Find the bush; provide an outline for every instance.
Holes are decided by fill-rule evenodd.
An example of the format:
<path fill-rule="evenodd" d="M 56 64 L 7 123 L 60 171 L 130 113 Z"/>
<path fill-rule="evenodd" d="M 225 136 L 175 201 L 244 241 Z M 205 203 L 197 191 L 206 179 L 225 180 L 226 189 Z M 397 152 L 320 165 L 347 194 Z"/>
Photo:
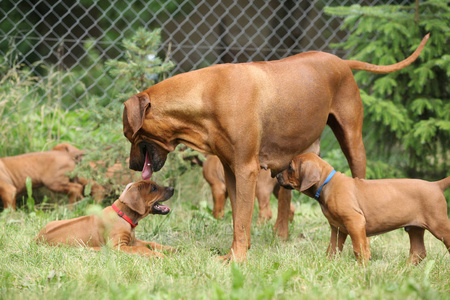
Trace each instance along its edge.
<path fill-rule="evenodd" d="M 430 179 L 439 179 L 446 176 L 449 168 L 450 124 L 449 77 L 450 71 L 449 38 L 450 34 L 449 25 L 450 8 L 442 1 L 431 0 L 413 6 L 401 6 L 391 5 L 368 7 L 353 5 L 349 7 L 326 7 L 326 13 L 345 17 L 343 28 L 352 31 L 348 40 L 335 46 L 350 50 L 352 59 L 383 65 L 395 63 L 408 57 L 417 47 L 421 40 L 427 33 L 431 33 L 431 37 L 418 60 L 410 66 L 400 71 L 385 75 L 377 75 L 367 72 L 357 72 L 355 78 L 361 87 L 361 94 L 365 109 L 365 124 L 364 129 L 365 143 L 369 161 L 382 161 L 409 177 L 420 177 Z"/>

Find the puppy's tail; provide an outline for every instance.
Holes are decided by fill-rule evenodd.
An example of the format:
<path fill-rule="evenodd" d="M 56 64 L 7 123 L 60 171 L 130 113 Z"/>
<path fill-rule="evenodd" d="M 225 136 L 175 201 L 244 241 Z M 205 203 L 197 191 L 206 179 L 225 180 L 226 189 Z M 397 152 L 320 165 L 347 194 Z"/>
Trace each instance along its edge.
<path fill-rule="evenodd" d="M 368 63 L 363 62 L 354 60 L 345 60 L 348 66 L 353 70 L 361 70 L 368 71 L 374 73 L 390 73 L 405 68 L 417 59 L 429 38 L 430 34 L 428 33 L 422 40 L 420 44 L 413 54 L 404 60 L 395 64 L 383 66 L 375 65 Z"/>
<path fill-rule="evenodd" d="M 450 176 L 446 178 L 436 182 L 441 189 L 443 191 L 450 186 Z"/>

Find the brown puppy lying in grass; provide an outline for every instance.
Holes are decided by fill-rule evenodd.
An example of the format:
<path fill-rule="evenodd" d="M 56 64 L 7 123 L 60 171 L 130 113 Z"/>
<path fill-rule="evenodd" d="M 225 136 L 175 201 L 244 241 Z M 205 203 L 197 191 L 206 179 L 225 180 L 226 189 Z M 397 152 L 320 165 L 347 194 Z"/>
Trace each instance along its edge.
<path fill-rule="evenodd" d="M 425 229 L 429 230 L 436 238 L 442 241 L 450 253 L 450 222 L 447 216 L 447 204 L 443 192 L 450 184 L 450 177 L 436 182 L 431 182 L 415 179 L 392 179 L 366 180 L 355 178 L 351 178 L 339 172 L 334 172 L 333 167 L 313 153 L 307 153 L 295 157 L 290 164 L 288 169 L 277 175 L 278 183 L 287 188 L 296 189 L 317 200 L 331 227 L 331 240 L 327 251 L 330 256 L 336 255 L 336 246 L 341 252 L 348 233 L 352 239 L 354 255 L 362 262 L 367 262 L 371 255 L 368 242 L 366 237 L 383 233 L 402 227 L 408 232 L 410 239 L 410 254 L 409 261 L 413 264 L 420 262 L 426 255 L 426 251 L 423 238 Z"/>
<path fill-rule="evenodd" d="M 82 198 L 83 185 L 76 182 L 72 182 L 67 173 L 75 169 L 75 164 L 82 156 L 83 152 L 75 147 L 66 143 L 57 145 L 52 151 L 30 153 L 14 156 L 0 158 L 0 197 L 3 202 L 4 208 L 16 209 L 16 196 L 26 193 L 26 178 L 30 176 L 33 189 L 45 186 L 53 192 L 69 194 L 69 203 L 73 203 L 77 200 Z"/>
<path fill-rule="evenodd" d="M 72 246 L 86 246 L 90 247 L 94 250 L 100 250 L 100 247 L 110 243 L 112 247 L 122 251 L 149 256 L 163 257 L 163 254 L 151 250 L 162 250 L 174 252 L 173 248 L 152 242 L 143 241 L 136 238 L 134 229 L 140 220 L 150 214 L 166 214 L 170 212 L 170 208 L 160 203 L 167 200 L 173 195 L 174 189 L 171 187 L 162 187 L 151 181 L 143 181 L 128 184 L 121 196 L 112 205 L 107 207 L 98 215 L 84 216 L 68 220 L 53 221 L 47 224 L 35 238 L 36 242 L 46 242 L 50 245 L 66 244 Z"/>

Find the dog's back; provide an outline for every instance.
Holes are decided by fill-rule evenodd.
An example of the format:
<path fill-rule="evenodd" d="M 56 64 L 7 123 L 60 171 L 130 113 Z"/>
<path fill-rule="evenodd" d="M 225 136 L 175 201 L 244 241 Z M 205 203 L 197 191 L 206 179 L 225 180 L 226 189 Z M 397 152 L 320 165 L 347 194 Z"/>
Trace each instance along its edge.
<path fill-rule="evenodd" d="M 84 246 L 99 247 L 105 244 L 104 232 L 105 232 L 102 218 L 96 215 L 92 215 L 88 216 L 84 216 L 68 220 L 53 221 L 47 224 L 39 233 L 34 240 L 39 243 L 47 243 L 53 246 L 60 244 L 66 244 L 72 246 Z"/>
<path fill-rule="evenodd" d="M 0 181 L 2 181 L 15 186 L 18 194 L 25 191 L 25 186 L 26 178 L 29 177 L 32 179 L 33 188 L 41 187 L 50 178 L 65 176 L 67 172 L 72 171 L 75 167 L 75 163 L 68 153 L 57 151 L 49 151 L 45 152 L 41 152 L 31 153 L 8 157 L 0 158 Z"/>

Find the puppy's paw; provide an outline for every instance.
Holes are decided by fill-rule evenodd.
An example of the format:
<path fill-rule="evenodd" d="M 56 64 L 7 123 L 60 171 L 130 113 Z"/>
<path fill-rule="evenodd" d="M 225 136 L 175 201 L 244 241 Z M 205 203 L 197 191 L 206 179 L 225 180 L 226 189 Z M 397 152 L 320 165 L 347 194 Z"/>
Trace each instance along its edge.
<path fill-rule="evenodd" d="M 172 253 L 177 253 L 181 251 L 179 249 L 168 246 L 163 246 L 163 252 Z"/>

